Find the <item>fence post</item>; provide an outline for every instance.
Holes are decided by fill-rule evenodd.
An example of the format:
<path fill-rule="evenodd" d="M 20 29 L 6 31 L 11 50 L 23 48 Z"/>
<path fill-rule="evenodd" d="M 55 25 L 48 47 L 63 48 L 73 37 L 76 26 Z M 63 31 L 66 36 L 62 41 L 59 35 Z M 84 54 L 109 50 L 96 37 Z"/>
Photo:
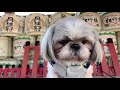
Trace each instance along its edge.
<path fill-rule="evenodd" d="M 110 52 L 113 64 L 115 71 L 116 76 L 120 76 L 120 67 L 117 54 L 116 53 L 116 52 L 113 42 L 111 38 L 109 38 L 108 37 L 107 42 Z"/>
<path fill-rule="evenodd" d="M 27 66 L 29 54 L 30 47 L 29 49 L 30 43 L 31 42 L 26 42 L 26 44 L 24 48 L 25 51 L 24 52 L 23 60 L 22 64 L 21 73 L 20 77 L 23 78 L 27 77 L 26 76 Z"/>
<path fill-rule="evenodd" d="M 40 52 L 39 41 L 36 41 L 34 49 L 34 57 L 32 71 L 32 78 L 37 78 L 38 70 L 38 61 L 40 54 Z"/>

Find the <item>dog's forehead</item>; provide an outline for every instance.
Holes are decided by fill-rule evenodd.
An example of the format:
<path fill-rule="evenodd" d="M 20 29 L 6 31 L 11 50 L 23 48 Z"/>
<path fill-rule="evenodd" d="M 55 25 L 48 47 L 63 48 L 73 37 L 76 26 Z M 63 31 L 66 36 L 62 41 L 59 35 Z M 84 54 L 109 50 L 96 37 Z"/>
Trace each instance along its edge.
<path fill-rule="evenodd" d="M 81 38 L 86 37 L 92 40 L 93 42 L 94 40 L 94 35 L 91 30 L 86 30 L 82 28 L 63 28 L 59 29 L 56 29 L 54 33 L 53 38 L 54 40 L 58 39 L 56 40 L 60 39 L 58 40 L 64 39 L 65 35 L 66 36 L 71 39 L 72 39 L 72 40 Z"/>
<path fill-rule="evenodd" d="M 78 21 L 74 22 L 70 22 L 60 23 L 60 24 L 56 26 L 54 34 L 54 37 L 52 38 L 56 38 L 53 40 L 58 39 L 63 39 L 65 35 L 66 36 L 67 36 L 71 39 L 78 39 L 84 37 L 88 37 L 93 40 L 94 38 L 94 36 L 93 31 L 91 27 L 88 27 L 90 26 L 86 24 L 86 23 Z"/>
<path fill-rule="evenodd" d="M 88 30 L 84 30 L 80 28 L 81 29 L 74 29 L 70 30 L 70 28 L 68 32 L 69 34 L 69 38 L 74 39 L 72 40 L 81 38 L 85 37 L 94 38 L 94 36 L 92 32 Z"/>

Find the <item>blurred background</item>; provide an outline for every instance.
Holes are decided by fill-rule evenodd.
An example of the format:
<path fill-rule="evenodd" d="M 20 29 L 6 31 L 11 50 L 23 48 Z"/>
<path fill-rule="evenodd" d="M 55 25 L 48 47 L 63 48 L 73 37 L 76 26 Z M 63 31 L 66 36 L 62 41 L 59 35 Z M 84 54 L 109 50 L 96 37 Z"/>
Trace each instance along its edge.
<path fill-rule="evenodd" d="M 48 27 L 56 22 L 61 19 L 70 16 L 77 16 L 79 17 L 94 27 L 95 30 L 97 31 L 102 42 L 102 43 L 106 43 L 108 38 L 112 38 L 118 57 L 119 61 L 120 61 L 119 55 L 120 53 L 120 12 L 0 12 L 0 65 L 3 65 L 4 67 L 7 65 L 11 66 L 12 65 L 20 65 L 22 62 L 24 54 L 24 46 L 27 40 L 31 42 L 31 45 L 35 45 L 36 40 L 37 41 L 40 41 L 44 35 Z M 105 54 L 108 60 L 108 63 L 112 64 L 111 60 L 111 56 L 110 54 L 107 46 L 102 47 L 104 48 Z M 30 52 L 29 63 L 27 64 L 32 65 L 33 58 L 34 52 L 32 51 Z M 39 59 L 39 63 L 42 63 L 43 61 L 42 57 L 40 58 Z"/>

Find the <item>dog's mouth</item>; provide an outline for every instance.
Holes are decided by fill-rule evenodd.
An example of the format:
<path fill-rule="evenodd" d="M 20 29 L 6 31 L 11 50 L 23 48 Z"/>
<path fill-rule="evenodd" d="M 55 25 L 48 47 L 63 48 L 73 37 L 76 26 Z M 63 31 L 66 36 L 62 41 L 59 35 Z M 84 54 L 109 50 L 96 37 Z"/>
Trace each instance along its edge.
<path fill-rule="evenodd" d="M 57 56 L 57 58 L 59 61 L 63 61 L 74 62 L 80 62 L 88 60 L 89 58 L 83 56 L 73 55 L 75 56 L 62 57 Z"/>
<path fill-rule="evenodd" d="M 72 58 L 58 58 L 58 61 L 67 62 L 81 62 L 85 60 L 81 58 L 76 58 L 78 57 L 74 58 L 76 57 Z"/>
<path fill-rule="evenodd" d="M 86 62 L 88 62 L 88 60 L 80 61 L 82 62 L 78 61 L 72 61 L 66 60 L 68 61 L 61 61 L 61 63 L 66 65 L 69 66 L 75 67 L 76 66 L 80 66 L 84 64 Z"/>

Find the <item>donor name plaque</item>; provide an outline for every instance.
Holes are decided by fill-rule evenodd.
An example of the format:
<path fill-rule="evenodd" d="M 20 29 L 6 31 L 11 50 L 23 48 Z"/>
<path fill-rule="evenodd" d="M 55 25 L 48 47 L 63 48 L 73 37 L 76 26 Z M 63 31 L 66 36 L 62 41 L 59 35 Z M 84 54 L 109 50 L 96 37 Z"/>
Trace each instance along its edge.
<path fill-rule="evenodd" d="M 120 31 L 120 13 L 116 12 L 112 12 L 114 13 L 107 13 L 102 16 L 102 22 L 103 30 L 106 31 Z"/>
<path fill-rule="evenodd" d="M 80 14 L 80 18 L 84 20 L 86 22 L 94 27 L 94 29 L 96 29 L 98 31 L 102 30 L 101 29 L 101 20 L 100 15 L 96 12 L 84 12 Z"/>

